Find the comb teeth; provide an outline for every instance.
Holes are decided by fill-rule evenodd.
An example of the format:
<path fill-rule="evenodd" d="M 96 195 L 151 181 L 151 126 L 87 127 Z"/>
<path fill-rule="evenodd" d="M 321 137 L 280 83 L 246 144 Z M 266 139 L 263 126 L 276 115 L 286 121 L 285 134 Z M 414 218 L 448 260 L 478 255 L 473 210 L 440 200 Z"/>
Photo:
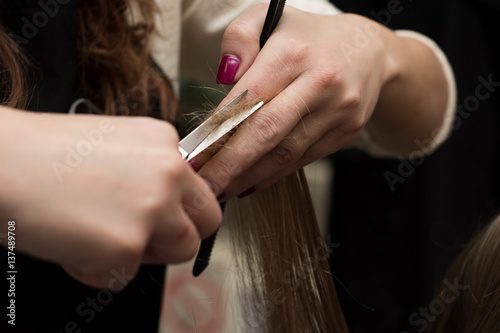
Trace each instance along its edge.
<path fill-rule="evenodd" d="M 193 267 L 193 276 L 197 277 L 205 270 L 209 263 L 211 254 L 215 241 L 218 230 L 213 235 L 201 241 L 200 247 Z"/>

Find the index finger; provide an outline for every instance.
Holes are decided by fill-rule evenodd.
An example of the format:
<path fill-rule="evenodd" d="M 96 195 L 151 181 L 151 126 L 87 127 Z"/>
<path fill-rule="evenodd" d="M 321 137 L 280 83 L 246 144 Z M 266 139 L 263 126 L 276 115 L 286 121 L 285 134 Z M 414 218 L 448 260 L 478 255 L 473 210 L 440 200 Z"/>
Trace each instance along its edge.
<path fill-rule="evenodd" d="M 225 145 L 209 160 L 205 164 L 198 173 L 210 183 L 219 196 L 230 183 L 262 157 L 279 144 L 308 111 L 305 101 L 295 92 L 284 89 L 296 79 L 295 75 L 284 75 L 275 69 L 275 73 L 271 73 L 264 51 L 234 88 L 232 91 L 239 91 L 245 88 L 249 88 L 246 100 L 261 100 L 268 101 L 263 107 L 243 123 Z M 261 73 L 270 73 L 266 79 L 262 79 Z"/>

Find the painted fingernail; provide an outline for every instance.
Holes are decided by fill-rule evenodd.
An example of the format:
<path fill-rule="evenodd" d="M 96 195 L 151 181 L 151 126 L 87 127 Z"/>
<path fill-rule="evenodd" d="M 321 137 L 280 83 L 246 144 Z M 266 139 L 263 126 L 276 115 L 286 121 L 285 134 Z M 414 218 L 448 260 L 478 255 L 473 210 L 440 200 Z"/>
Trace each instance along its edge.
<path fill-rule="evenodd" d="M 232 84 L 236 75 L 238 69 L 240 65 L 240 60 L 234 56 L 230 55 L 225 55 L 222 59 L 220 63 L 217 75 L 217 84 Z"/>
<path fill-rule="evenodd" d="M 194 160 L 189 160 L 188 162 L 189 164 L 195 172 L 198 172 L 199 171 L 201 167 L 200 167 L 199 163 L 198 163 Z"/>
<path fill-rule="evenodd" d="M 253 193 L 254 191 L 255 193 L 256 188 L 254 187 L 250 187 L 250 188 L 246 190 L 238 195 L 236 196 L 239 198 L 243 198 Z"/>
<path fill-rule="evenodd" d="M 221 202 L 225 200 L 226 196 L 224 192 L 220 194 L 217 198 L 218 201 Z"/>

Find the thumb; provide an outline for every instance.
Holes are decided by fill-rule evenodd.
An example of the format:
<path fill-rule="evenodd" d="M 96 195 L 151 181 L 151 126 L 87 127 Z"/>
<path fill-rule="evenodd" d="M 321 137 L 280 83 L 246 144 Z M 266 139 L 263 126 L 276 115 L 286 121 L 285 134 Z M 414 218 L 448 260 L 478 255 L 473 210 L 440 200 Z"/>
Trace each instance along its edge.
<path fill-rule="evenodd" d="M 237 82 L 252 65 L 260 50 L 259 41 L 268 6 L 267 4 L 259 4 L 249 9 L 232 22 L 226 29 L 224 33 L 221 48 L 221 59 L 217 75 L 217 84 L 231 84 Z"/>

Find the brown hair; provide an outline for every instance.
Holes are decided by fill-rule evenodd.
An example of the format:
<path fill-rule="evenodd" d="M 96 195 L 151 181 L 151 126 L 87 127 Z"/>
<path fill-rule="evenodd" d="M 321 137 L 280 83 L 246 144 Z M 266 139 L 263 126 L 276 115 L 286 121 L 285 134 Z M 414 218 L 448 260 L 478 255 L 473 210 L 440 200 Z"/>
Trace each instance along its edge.
<path fill-rule="evenodd" d="M 25 108 L 27 103 L 25 96 L 29 90 L 27 79 L 25 73 L 25 69 L 29 63 L 17 44 L 8 36 L 4 29 L 0 25 L 0 104 L 16 108 Z"/>
<path fill-rule="evenodd" d="M 463 290 L 454 301 L 447 304 L 444 310 L 431 325 L 429 332 L 443 333 L 466 332 L 473 332 L 496 333 L 500 331 L 500 216 L 498 216 L 476 236 L 460 254 L 448 270 L 445 281 L 459 284 Z M 443 283 L 443 288 L 438 297 L 442 296 L 447 287 Z"/>
<path fill-rule="evenodd" d="M 81 82 L 83 94 L 107 114 L 134 115 L 153 115 L 172 120 L 176 111 L 176 100 L 171 86 L 159 69 L 155 66 L 148 53 L 150 36 L 155 32 L 154 18 L 156 6 L 153 0 L 139 0 L 134 2 L 134 11 L 130 0 L 112 0 L 106 1 L 88 0 L 78 2 L 77 72 Z M 25 74 L 28 63 L 16 43 L 2 30 L 0 34 L 0 64 L 1 68 L 0 103 L 11 107 L 25 108 L 30 87 Z M 159 115 L 151 114 L 151 103 L 155 103 L 160 111 Z"/>
<path fill-rule="evenodd" d="M 328 257 L 334 249 L 326 247 L 320 233 L 303 169 L 287 177 L 268 189 L 243 199 L 230 201 L 229 210 L 225 217 L 230 225 L 233 244 L 240 256 L 238 261 L 244 290 L 252 290 L 251 294 L 242 292 L 244 304 L 244 332 L 317 332 L 344 333 L 348 331 L 337 296 L 332 275 L 328 263 Z"/>
<path fill-rule="evenodd" d="M 268 189 L 254 194 L 246 198 L 230 200 L 224 216 L 225 222 L 229 227 L 238 270 L 239 296 L 242 302 L 239 332 L 277 333 L 282 332 L 317 332 L 344 333 L 348 332 L 337 296 L 332 275 L 329 268 L 328 258 L 334 249 L 326 247 L 319 230 L 307 182 L 302 169 L 285 178 Z M 230 133 L 221 138 L 191 160 L 200 167 L 218 151 L 230 137 Z M 220 118 L 227 119 L 255 106 L 259 101 L 241 102 L 226 114 L 219 114 Z"/>
<path fill-rule="evenodd" d="M 320 235 L 303 171 L 299 171 L 267 190 L 241 201 L 231 209 L 234 244 L 242 253 L 240 264 L 243 279 L 255 292 L 247 298 L 247 305 L 253 314 L 264 315 L 250 320 L 247 316 L 246 327 L 257 332 L 348 332 L 337 298 L 327 259 L 330 249 L 325 248 Z M 147 115 L 151 98 L 159 102 L 162 118 L 171 119 L 175 109 L 172 88 L 153 64 L 148 54 L 149 39 L 154 30 L 154 2 L 150 0 L 137 0 L 138 11 L 132 12 L 129 0 L 89 0 L 79 1 L 78 14 L 79 19 L 78 52 L 78 71 L 85 96 L 108 114 L 137 115 Z M 5 86 L 0 86 L 3 93 L 0 103 L 19 108 L 25 107 L 27 86 L 24 73 L 28 64 L 15 44 L 4 31 L 0 31 L 0 63 L 3 67 L 0 78 Z M 134 94 L 134 90 L 140 90 L 140 95 Z"/>

